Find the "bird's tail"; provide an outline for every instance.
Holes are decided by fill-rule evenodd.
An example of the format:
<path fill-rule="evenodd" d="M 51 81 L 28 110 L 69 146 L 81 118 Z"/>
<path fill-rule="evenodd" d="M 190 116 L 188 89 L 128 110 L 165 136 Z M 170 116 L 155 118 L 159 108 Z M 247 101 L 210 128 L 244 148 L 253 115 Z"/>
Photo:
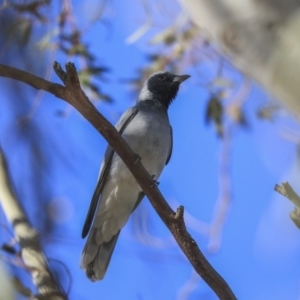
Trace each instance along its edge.
<path fill-rule="evenodd" d="M 96 243 L 96 235 L 97 229 L 93 228 L 90 233 L 87 241 L 83 250 L 81 260 L 81 268 L 85 270 L 87 277 L 92 281 L 102 280 L 104 277 L 110 261 L 116 243 L 119 235 L 120 231 L 108 242 L 100 245 Z"/>

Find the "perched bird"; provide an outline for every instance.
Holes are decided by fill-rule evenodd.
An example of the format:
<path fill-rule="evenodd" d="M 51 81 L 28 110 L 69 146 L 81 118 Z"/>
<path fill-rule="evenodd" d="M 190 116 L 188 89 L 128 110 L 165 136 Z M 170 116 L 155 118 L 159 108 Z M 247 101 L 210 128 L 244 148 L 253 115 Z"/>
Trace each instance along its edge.
<path fill-rule="evenodd" d="M 82 233 L 83 238 L 90 232 L 82 253 L 81 266 L 85 271 L 88 278 L 92 281 L 100 280 L 104 278 L 109 263 L 117 240 L 121 230 L 124 226 L 132 213 L 144 197 L 143 191 L 120 157 L 116 154 L 112 148 L 108 145 L 101 167 L 97 185 L 93 195 Z M 142 164 L 153 178 L 155 180 L 159 177 L 165 165 L 169 162 L 172 151 L 172 130 L 168 116 L 168 108 L 177 95 L 180 84 L 191 76 L 187 75 L 177 75 L 167 72 L 156 72 L 145 83 L 139 95 L 136 105 L 124 112 L 117 124 L 116 128 L 132 149 L 141 159 Z"/>

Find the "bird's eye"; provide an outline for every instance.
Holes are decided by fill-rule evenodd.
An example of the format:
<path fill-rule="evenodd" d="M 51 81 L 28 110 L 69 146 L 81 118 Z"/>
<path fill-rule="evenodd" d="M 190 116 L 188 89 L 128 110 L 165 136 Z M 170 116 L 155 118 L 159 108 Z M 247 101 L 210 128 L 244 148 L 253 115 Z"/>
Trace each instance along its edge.
<path fill-rule="evenodd" d="M 161 80 L 165 80 L 165 76 L 164 75 L 160 75 L 159 78 Z"/>

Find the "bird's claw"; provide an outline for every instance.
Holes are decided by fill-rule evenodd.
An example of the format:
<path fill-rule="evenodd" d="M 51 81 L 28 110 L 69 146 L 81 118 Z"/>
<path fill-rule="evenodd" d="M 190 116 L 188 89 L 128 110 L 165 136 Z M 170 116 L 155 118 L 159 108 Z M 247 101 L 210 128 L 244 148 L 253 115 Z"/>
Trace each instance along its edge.
<path fill-rule="evenodd" d="M 151 187 L 156 187 L 160 184 L 159 183 L 155 178 L 155 175 L 150 176 L 152 177 L 152 183 Z"/>
<path fill-rule="evenodd" d="M 135 154 L 136 156 L 134 163 L 135 164 L 137 164 L 140 160 L 141 162 L 141 157 L 137 154 Z"/>

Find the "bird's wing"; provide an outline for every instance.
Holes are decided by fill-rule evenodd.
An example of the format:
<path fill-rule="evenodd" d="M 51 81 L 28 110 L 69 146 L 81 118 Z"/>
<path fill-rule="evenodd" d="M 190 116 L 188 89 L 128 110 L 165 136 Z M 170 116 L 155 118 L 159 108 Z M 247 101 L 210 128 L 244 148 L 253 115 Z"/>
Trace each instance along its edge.
<path fill-rule="evenodd" d="M 170 160 L 172 154 L 173 142 L 173 133 L 172 128 L 170 125 L 170 130 L 171 140 L 169 152 L 166 162 L 166 166 Z M 145 195 L 143 191 L 142 190 L 139 194 L 138 198 L 133 210 L 132 209 L 132 213 L 137 207 L 140 203 L 144 197 Z"/>
<path fill-rule="evenodd" d="M 83 228 L 82 233 L 82 238 L 85 238 L 89 231 L 92 223 L 102 190 L 109 172 L 114 152 L 114 149 L 108 144 L 105 154 L 104 159 L 101 166 L 100 173 L 95 191 L 94 192 L 89 209 L 87 215 Z M 137 114 L 139 110 L 137 107 L 133 107 L 124 112 L 119 121 L 116 125 L 116 129 L 122 134 L 128 125 L 133 119 Z"/>
<path fill-rule="evenodd" d="M 131 213 L 135 212 L 134 211 L 138 206 L 141 202 L 145 195 L 146 194 L 142 191 L 141 191 L 138 196 L 136 203 Z"/>
<path fill-rule="evenodd" d="M 173 131 L 171 126 L 170 125 L 170 130 L 171 140 L 169 152 L 166 162 L 166 166 L 169 162 L 172 154 L 173 144 Z"/>

